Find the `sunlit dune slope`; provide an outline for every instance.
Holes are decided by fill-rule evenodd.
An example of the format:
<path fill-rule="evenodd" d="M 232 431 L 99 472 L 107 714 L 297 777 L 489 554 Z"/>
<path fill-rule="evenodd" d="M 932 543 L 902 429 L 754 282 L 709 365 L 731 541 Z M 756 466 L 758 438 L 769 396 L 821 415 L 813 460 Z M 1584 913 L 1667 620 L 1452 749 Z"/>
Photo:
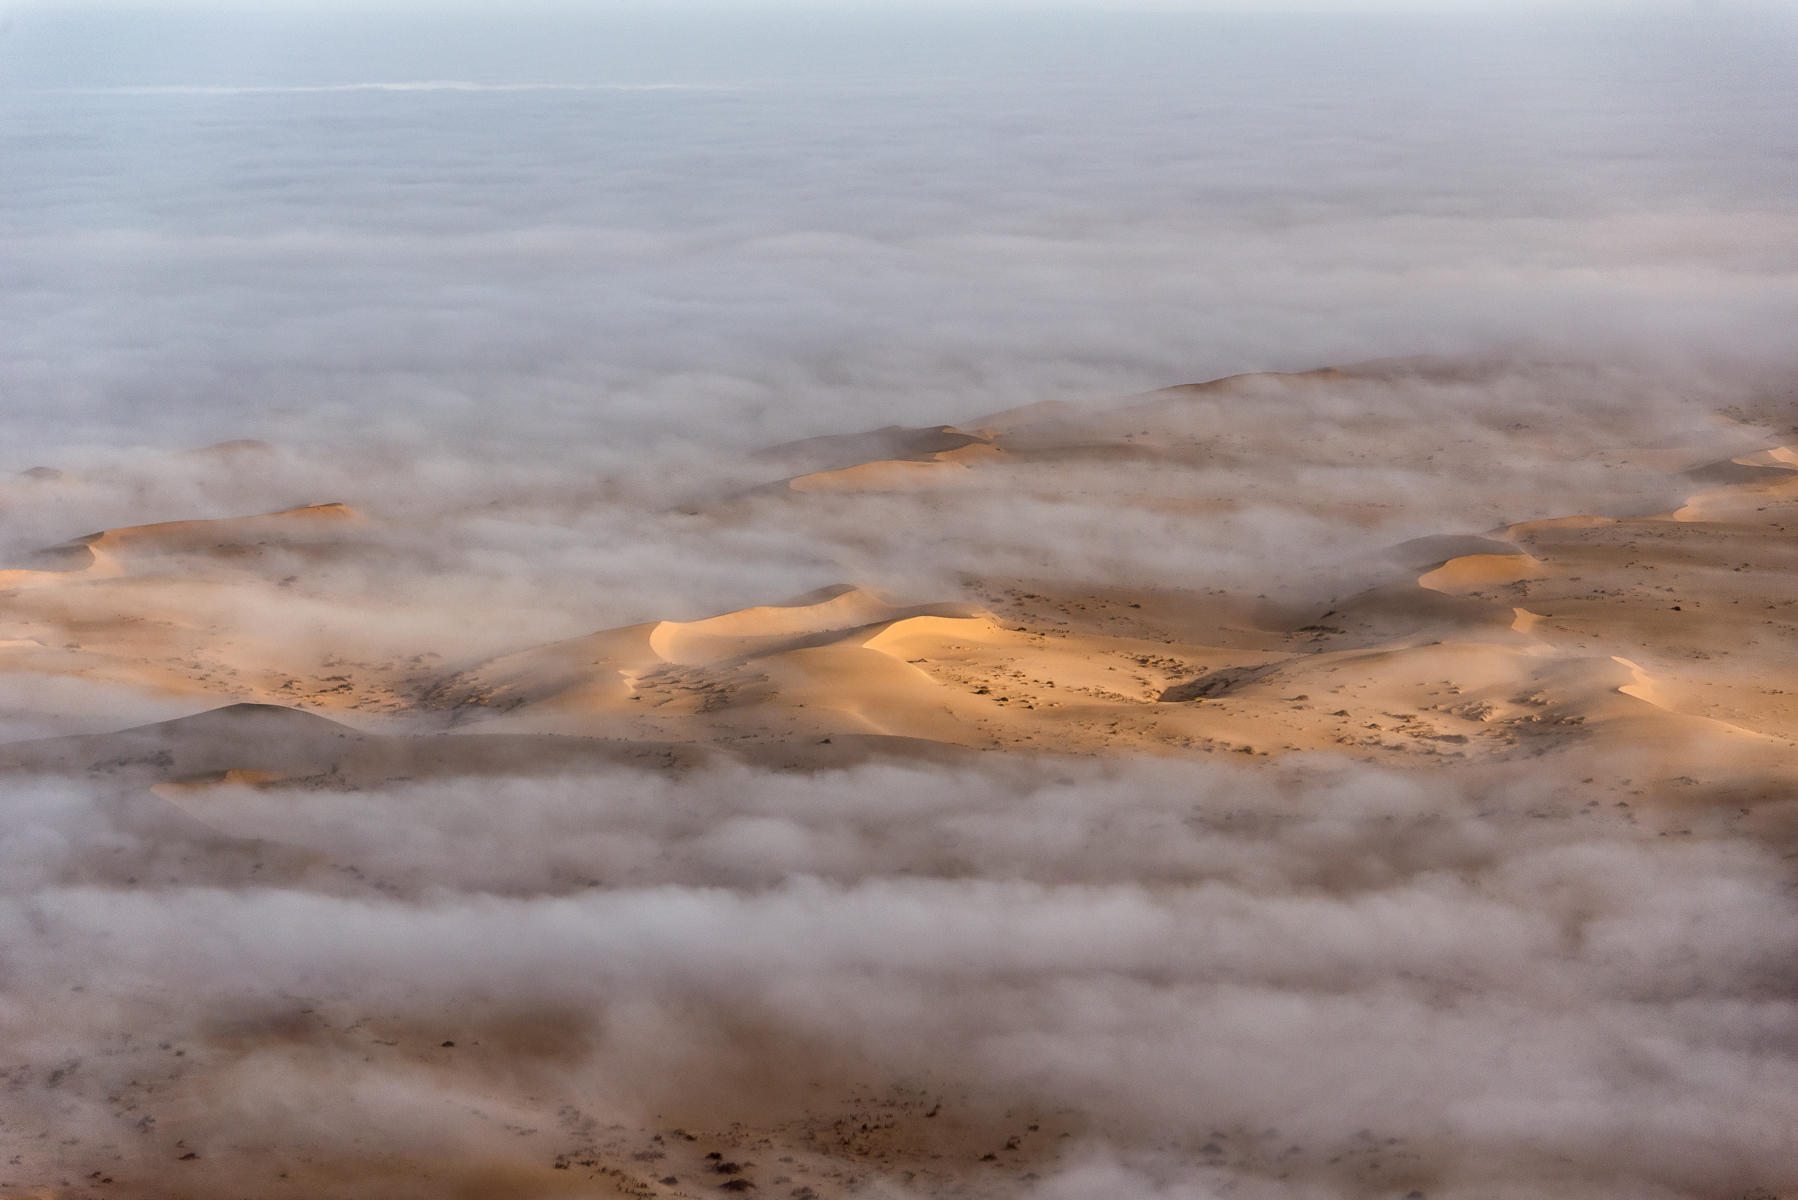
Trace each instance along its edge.
<path fill-rule="evenodd" d="M 0 638 L 0 672 L 71 678 L 214 703 L 276 703 L 419 731 L 560 735 L 654 744 L 821 747 L 846 737 L 896 738 L 969 749 L 1270 755 L 1311 750 L 1394 763 L 1497 759 L 1638 736 L 1741 744 L 1740 754 L 1777 757 L 1798 735 L 1798 706 L 1777 681 L 1798 662 L 1787 520 L 1798 518 L 1798 466 L 1777 429 L 1727 419 L 1688 445 L 1606 451 L 1637 482 L 1615 511 L 1540 518 L 1485 529 L 1448 527 L 1357 555 L 1333 576 L 1355 586 L 1326 600 L 1303 589 L 1271 594 L 1103 578 L 1080 572 L 959 571 L 956 585 L 878 591 L 844 583 L 777 604 L 746 583 L 743 608 L 693 620 L 655 619 L 478 656 L 453 639 L 356 646 L 307 564 L 381 567 L 367 534 L 381 523 L 333 503 L 250 517 L 123 527 L 63 544 L 0 575 L 8 605 Z M 965 426 L 897 427 L 778 446 L 762 455 L 771 470 L 806 468 L 748 504 L 696 518 L 724 525 L 797 522 L 853 493 L 877 543 L 883 521 L 929 519 L 910 481 L 948 470 L 989 490 L 1076 481 L 1086 505 L 1157 506 L 1172 520 L 1198 522 L 1241 501 L 1213 488 L 1273 488 L 1312 520 L 1359 526 L 1378 504 L 1345 500 L 1341 485 L 1306 490 L 1307 470 L 1378 496 L 1380 440 L 1403 414 L 1371 399 L 1423 376 L 1475 399 L 1494 377 L 1491 364 L 1405 360 L 1295 375 L 1244 376 L 1087 406 L 1056 403 L 991 415 Z M 1327 424 L 1334 440 L 1312 441 L 1307 422 Z M 1533 442 L 1516 454 L 1566 454 Z M 503 645 L 503 625 L 481 635 Z"/>

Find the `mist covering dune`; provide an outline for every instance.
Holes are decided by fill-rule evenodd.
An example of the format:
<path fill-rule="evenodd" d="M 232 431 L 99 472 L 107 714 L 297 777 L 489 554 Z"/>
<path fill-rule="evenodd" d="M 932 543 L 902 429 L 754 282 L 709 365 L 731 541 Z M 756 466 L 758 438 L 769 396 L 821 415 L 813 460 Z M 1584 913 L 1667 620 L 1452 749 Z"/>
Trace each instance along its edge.
<path fill-rule="evenodd" d="M 6 193 L 0 585 L 0 1197 L 777 1196 L 1767 1198 L 1798 1193 L 1798 364 L 1781 335 L 1798 315 L 1798 247 L 1782 187 L 1793 71 L 1779 14 L 1538 28 L 1466 18 L 843 19 L 687 36 L 681 23 L 537 14 L 520 35 L 453 13 L 401 50 L 339 43 L 303 20 L 177 14 L 146 43 L 141 13 L 90 25 L 39 6 L 5 34 L 33 52 L 0 93 L 22 182 Z"/>
<path fill-rule="evenodd" d="M 7 575 L 6 670 L 18 738 L 0 751 L 15 819 L 5 847 L 14 1086 L 0 1117 L 25 1149 L 13 1171 L 52 1184 L 78 1165 L 151 1194 L 378 1195 L 702 1194 L 731 1179 L 820 1194 L 1113 1194 L 1739 1195 L 1792 1182 L 1792 759 L 1798 728 L 1787 524 L 1798 519 L 1792 393 L 1749 386 L 1607 412 L 1612 373 L 1516 362 L 1389 364 L 1129 397 L 981 424 L 986 455 L 925 486 L 790 489 L 793 455 L 902 451 L 941 432 L 720 459 L 684 499 L 625 475 L 587 508 L 552 471 L 491 498 L 459 489 L 428 515 L 429 480 L 371 476 L 285 448 L 208 461 L 210 487 L 255 511 L 310 477 L 350 501 L 117 529 L 55 545 Z M 687 555 L 737 564 L 711 614 L 664 603 L 655 563 Z M 1527 395 L 1587 387 L 1583 424 L 1530 422 Z M 588 515 L 546 544 L 519 536 L 553 510 Z M 10 486 L 106 494 L 83 473 Z M 867 582 L 796 590 L 852 563 Z M 556 553 L 586 538 L 601 548 L 590 563 Z M 1462 455 L 1446 477 L 1411 465 Z"/>

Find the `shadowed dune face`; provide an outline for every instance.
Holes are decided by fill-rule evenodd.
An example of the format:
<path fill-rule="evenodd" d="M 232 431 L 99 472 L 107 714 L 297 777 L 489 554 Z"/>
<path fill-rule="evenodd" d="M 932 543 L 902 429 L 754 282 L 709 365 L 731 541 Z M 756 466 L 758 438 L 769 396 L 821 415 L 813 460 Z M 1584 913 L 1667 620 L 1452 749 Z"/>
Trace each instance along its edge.
<path fill-rule="evenodd" d="M 50 567 L 24 553 L 1 587 L 0 671 L 17 734 L 66 734 L 0 746 L 10 823 L 0 840 L 9 1162 L 0 1186 L 23 1192 L 212 1196 L 703 1196 L 737 1180 L 769 1196 L 1730 1196 L 1798 1187 L 1792 880 L 1798 728 L 1790 539 L 1798 508 L 1777 477 L 1798 411 L 1753 389 L 1610 393 L 1616 376 L 1571 368 L 1435 362 L 1245 380 L 785 447 L 755 460 L 713 451 L 680 488 L 646 464 L 595 479 L 551 461 L 529 478 L 434 466 L 376 476 L 290 448 L 214 455 L 200 514 L 177 516 L 188 459 L 58 480 L 82 515 L 133 499 L 154 521 L 81 538 Z M 786 480 L 892 462 L 957 471 L 953 487 L 794 489 Z M 345 504 L 294 506 L 308 472 Z"/>

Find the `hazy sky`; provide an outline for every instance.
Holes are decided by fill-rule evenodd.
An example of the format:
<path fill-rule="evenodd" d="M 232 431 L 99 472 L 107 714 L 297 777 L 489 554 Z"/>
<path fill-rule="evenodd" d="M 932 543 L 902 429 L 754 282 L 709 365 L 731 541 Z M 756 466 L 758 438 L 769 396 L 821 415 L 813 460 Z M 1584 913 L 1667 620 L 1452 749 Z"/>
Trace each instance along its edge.
<path fill-rule="evenodd" d="M 202 14 L 180 6 L 125 13 L 39 7 L 7 23 L 0 86 L 0 329 L 5 441 L 19 468 L 86 442 L 166 444 L 241 436 L 322 439 L 371 423 L 448 439 L 507 431 L 490 453 L 566 439 L 580 425 L 749 441 L 899 421 L 948 421 L 1044 397 L 1075 399 L 1246 371 L 1545 339 L 1586 352 L 1766 355 L 1785 342 L 1798 306 L 1798 123 L 1791 120 L 1798 36 L 1770 11 L 1736 20 L 1298 19 L 1260 15 L 1020 16 L 989 6 L 924 14 L 841 4 L 826 18 L 765 6 L 704 19 L 631 5 L 532 18 L 475 5 Z M 453 80 L 491 89 L 369 87 Z"/>

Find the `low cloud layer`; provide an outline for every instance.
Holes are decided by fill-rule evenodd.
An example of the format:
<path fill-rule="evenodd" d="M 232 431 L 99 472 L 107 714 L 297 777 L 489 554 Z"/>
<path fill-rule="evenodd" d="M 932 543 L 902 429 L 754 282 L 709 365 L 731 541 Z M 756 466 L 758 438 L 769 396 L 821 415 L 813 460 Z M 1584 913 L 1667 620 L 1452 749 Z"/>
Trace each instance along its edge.
<path fill-rule="evenodd" d="M 1114 579 L 1149 588 L 1229 588 L 1301 609 L 1392 577 L 1386 549 L 1413 537 L 1486 531 L 1513 522 L 1587 512 L 1634 515 L 1670 510 L 1701 485 L 1666 468 L 1741 453 L 1783 433 L 1765 399 L 1786 386 L 1784 377 L 1727 366 L 1556 363 L 1502 356 L 1448 370 L 1323 383 L 1268 381 L 1247 391 L 1187 397 L 1137 416 L 1107 416 L 1103 402 L 1082 407 L 1090 458 L 994 461 L 921 491 L 807 495 L 759 490 L 800 468 L 709 445 L 566 439 L 555 447 L 377 436 L 346 447 L 258 447 L 195 454 L 93 449 L 66 460 L 64 478 L 0 480 L 8 562 L 76 536 L 123 525 L 265 512 L 324 501 L 344 502 L 370 519 L 331 532 L 332 554 L 293 553 L 291 586 L 222 588 L 207 604 L 224 607 L 229 624 L 334 629 L 338 637 L 378 645 L 400 636 L 414 652 L 459 644 L 469 656 L 651 619 L 692 619 L 849 580 L 921 601 L 961 598 L 968 576 L 1083 582 Z M 1120 469 L 1104 448 L 1141 432 L 1176 448 Z M 269 584 L 284 573 L 265 563 L 253 575 Z M 1740 425 L 1719 423 L 1720 410 L 1736 411 Z"/>
<path fill-rule="evenodd" d="M 1522 339 L 1607 355 L 1764 357 L 1798 310 L 1787 190 L 1789 62 L 1775 17 L 1631 25 L 1208 17 L 769 21 L 698 36 L 689 23 L 617 17 L 539 28 L 532 52 L 465 16 L 433 27 L 430 60 L 344 65 L 370 53 L 382 17 L 332 33 L 333 61 L 302 23 L 186 15 L 137 26 L 25 13 L 10 33 L 37 66 L 0 95 L 9 116 L 8 250 L 0 300 L 10 333 L 0 364 L 16 470 L 88 443 L 182 445 L 247 435 L 316 443 L 368 436 L 519 448 L 696 440 L 741 444 L 884 423 L 949 421 L 1043 398 L 1078 399 L 1256 369 L 1289 369 L 1421 351 L 1480 351 Z M 593 86 L 598 90 L 255 91 L 422 80 Z"/>
<path fill-rule="evenodd" d="M 443 1169 L 563 1151 L 552 1136 L 506 1147 L 470 1112 L 499 1102 L 482 1050 L 536 1032 L 538 1051 L 514 1050 L 501 1092 L 546 1090 L 607 1119 L 649 1122 L 667 1112 L 768 1126 L 826 1106 L 854 1085 L 913 1088 L 979 1126 L 1050 1119 L 1073 1136 L 1029 1153 L 1045 1196 L 1343 1194 L 1685 1196 L 1793 1184 L 1793 906 L 1786 864 L 1730 817 L 1703 818 L 1698 839 L 1666 837 L 1672 814 L 1617 806 L 1600 784 L 1566 787 L 1524 771 L 1450 783 L 1319 762 L 1260 772 L 1163 764 L 866 768 L 799 778 L 722 767 L 679 778 L 627 772 L 336 793 L 230 793 L 210 799 L 239 829 L 317 855 L 304 876 L 226 891 L 109 822 L 90 795 L 47 780 L 16 791 L 3 853 L 14 1087 L 58 1102 L 97 1163 L 144 1170 L 176 1136 L 209 1154 L 268 1135 L 312 1155 L 345 1155 L 368 1130 Z M 122 855 L 169 877 L 127 892 L 80 882 Z M 466 1050 L 468 1066 L 421 1066 L 417 1052 L 447 1038 Z M 141 1086 L 167 1067 L 172 1046 L 187 1057 L 160 1100 Z M 331 1111 L 298 1118 L 299 1098 L 329 1088 Z M 155 1125 L 133 1134 L 119 1095 Z M 129 1031 L 95 1048 L 99 1027 Z"/>

